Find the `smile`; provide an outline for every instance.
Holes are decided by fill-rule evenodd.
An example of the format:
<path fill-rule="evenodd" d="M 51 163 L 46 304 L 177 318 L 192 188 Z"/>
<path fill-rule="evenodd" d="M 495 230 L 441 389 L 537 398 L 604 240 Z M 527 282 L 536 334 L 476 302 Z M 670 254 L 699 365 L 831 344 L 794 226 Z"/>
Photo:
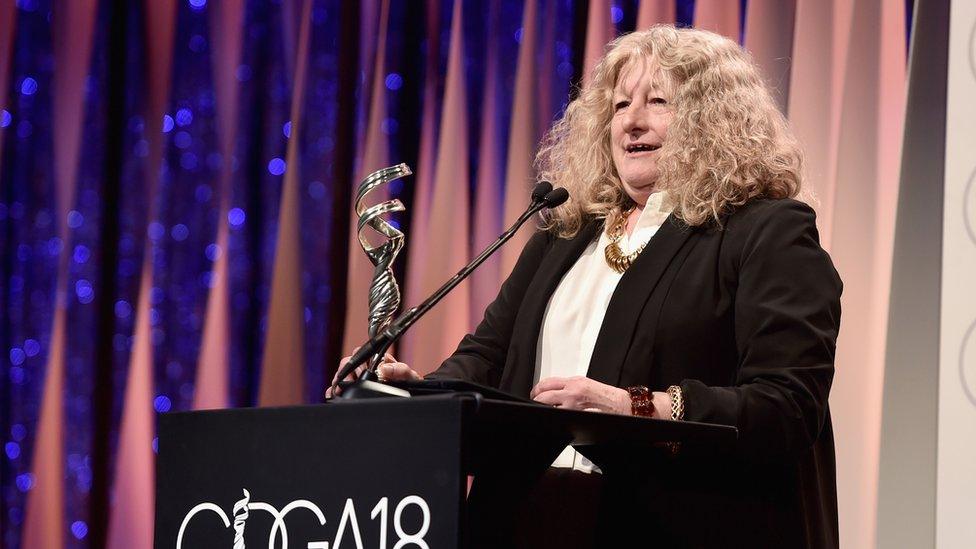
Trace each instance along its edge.
<path fill-rule="evenodd" d="M 643 153 L 652 152 L 658 150 L 661 145 L 657 145 L 638 143 L 627 144 L 624 148 L 625 152 L 629 155 L 635 155 Z"/>

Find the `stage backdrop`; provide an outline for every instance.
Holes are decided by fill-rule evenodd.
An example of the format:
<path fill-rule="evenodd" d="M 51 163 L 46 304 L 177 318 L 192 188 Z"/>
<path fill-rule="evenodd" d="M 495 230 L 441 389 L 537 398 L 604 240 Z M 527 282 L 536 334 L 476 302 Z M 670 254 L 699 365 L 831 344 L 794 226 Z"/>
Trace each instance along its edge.
<path fill-rule="evenodd" d="M 865 548 L 874 544 L 887 313 L 904 105 L 908 2 L 875 0 L 408 1 L 268 0 L 1 0 L 0 5 L 0 436 L 0 545 L 7 547 L 147 547 L 151 544 L 156 416 L 172 410 L 316 402 L 342 355 L 364 339 L 368 267 L 353 238 L 350 195 L 360 177 L 382 166 L 406 161 L 417 174 L 387 187 L 409 210 L 395 220 L 410 241 L 396 267 L 408 306 L 416 303 L 501 231 L 526 204 L 535 146 L 613 35 L 661 22 L 707 28 L 735 38 L 752 51 L 807 151 L 807 186 L 814 194 L 823 240 L 845 281 L 844 316 L 832 403 L 836 432 L 842 545 Z M 526 231 L 415 327 L 397 352 L 421 371 L 431 371 L 475 322 L 515 260 Z"/>

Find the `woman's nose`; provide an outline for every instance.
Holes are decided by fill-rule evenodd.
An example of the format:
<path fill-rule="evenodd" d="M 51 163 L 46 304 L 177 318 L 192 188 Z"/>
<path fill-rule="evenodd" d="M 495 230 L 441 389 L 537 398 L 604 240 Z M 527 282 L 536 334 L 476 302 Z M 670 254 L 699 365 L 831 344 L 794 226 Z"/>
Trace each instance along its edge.
<path fill-rule="evenodd" d="M 628 133 L 646 130 L 645 118 L 643 115 L 643 107 L 640 105 L 636 103 L 629 105 L 623 115 L 623 129 Z"/>

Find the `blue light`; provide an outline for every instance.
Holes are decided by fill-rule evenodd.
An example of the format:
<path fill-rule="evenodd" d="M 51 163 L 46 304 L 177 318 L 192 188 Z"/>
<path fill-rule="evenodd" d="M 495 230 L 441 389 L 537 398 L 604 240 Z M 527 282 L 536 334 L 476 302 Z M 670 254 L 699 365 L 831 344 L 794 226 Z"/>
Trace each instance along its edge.
<path fill-rule="evenodd" d="M 163 116 L 162 133 L 169 133 L 173 128 L 175 124 L 174 119 L 170 115 L 167 114 Z"/>
<path fill-rule="evenodd" d="M 308 192 L 310 196 L 314 199 L 319 200 L 324 198 L 326 190 L 325 186 L 322 182 L 318 181 L 312 181 L 308 187 Z"/>
<path fill-rule="evenodd" d="M 73 259 L 75 263 L 82 264 L 86 263 L 90 259 L 91 253 L 89 249 L 85 246 L 80 244 L 75 247 L 73 255 Z"/>
<path fill-rule="evenodd" d="M 190 147 L 192 144 L 193 140 L 191 136 L 188 132 L 184 131 L 180 131 L 175 134 L 174 140 L 174 144 L 179 148 L 184 149 Z"/>
<path fill-rule="evenodd" d="M 63 244 L 62 240 L 58 237 L 52 237 L 47 243 L 48 252 L 50 256 L 56 256 L 60 254 L 63 248 Z"/>
<path fill-rule="evenodd" d="M 14 366 L 9 369 L 9 378 L 13 384 L 19 385 L 24 383 L 25 379 L 25 372 L 23 368 Z"/>
<path fill-rule="evenodd" d="M 393 118 L 385 118 L 381 124 L 381 131 L 386 135 L 392 135 L 397 133 L 398 127 L 398 121 Z"/>
<path fill-rule="evenodd" d="M 11 425 L 11 437 L 16 441 L 22 441 L 26 437 L 27 431 L 23 424 L 18 424 Z"/>
<path fill-rule="evenodd" d="M 291 134 L 291 128 L 292 126 L 291 121 L 286 121 L 288 122 L 285 122 L 282 129 L 283 133 L 286 138 L 290 138 Z"/>
<path fill-rule="evenodd" d="M 27 339 L 24 343 L 23 348 L 25 352 L 28 357 L 33 357 L 39 354 L 40 350 L 40 345 L 38 341 L 34 339 Z"/>
<path fill-rule="evenodd" d="M 157 454 L 158 454 L 158 437 L 154 437 L 151 444 L 153 452 Z"/>
<path fill-rule="evenodd" d="M 5 452 L 9 460 L 17 459 L 20 454 L 20 445 L 15 442 L 9 442 L 5 444 Z"/>
<path fill-rule="evenodd" d="M 10 349 L 9 354 L 10 361 L 13 365 L 17 366 L 22 365 L 26 358 L 26 353 L 19 347 L 14 347 Z"/>
<path fill-rule="evenodd" d="M 177 224 L 172 227 L 170 233 L 173 239 L 177 241 L 184 241 L 189 235 L 189 230 L 186 225 L 181 223 L 182 224 Z"/>
<path fill-rule="evenodd" d="M 514 39 L 517 43 L 521 43 L 524 32 L 524 29 L 521 27 L 515 31 L 514 35 Z"/>
<path fill-rule="evenodd" d="M 207 201 L 211 198 L 212 194 L 212 190 L 210 186 L 206 184 L 201 184 L 196 187 L 195 192 L 195 198 L 197 201 L 202 203 Z"/>
<path fill-rule="evenodd" d="M 193 122 L 193 115 L 191 110 L 187 108 L 182 108 L 177 111 L 175 118 L 176 125 L 182 126 L 186 126 Z"/>
<path fill-rule="evenodd" d="M 25 120 L 21 120 L 17 126 L 17 136 L 22 139 L 25 139 L 31 136 L 33 132 L 33 126 L 29 121 Z"/>
<path fill-rule="evenodd" d="M 94 291 L 90 282 L 85 279 L 81 279 L 75 282 L 75 288 L 76 294 L 80 302 L 86 304 L 91 302 L 94 298 Z"/>
<path fill-rule="evenodd" d="M 206 40 L 202 35 L 196 34 L 191 37 L 188 44 L 189 49 L 195 53 L 200 53 L 205 50 L 207 45 Z"/>
<path fill-rule="evenodd" d="M 70 210 L 67 216 L 67 225 L 71 228 L 75 229 L 80 227 L 83 223 L 84 219 L 83 215 L 79 212 L 75 210 Z"/>
<path fill-rule="evenodd" d="M 179 378 L 182 373 L 182 365 L 177 361 L 171 361 L 166 365 L 166 369 L 167 375 L 171 378 Z"/>
<path fill-rule="evenodd" d="M 125 300 L 120 300 L 115 303 L 114 309 L 116 317 L 120 319 L 123 319 L 127 318 L 131 315 L 132 309 L 131 305 Z"/>
<path fill-rule="evenodd" d="M 148 231 L 149 237 L 153 240 L 157 240 L 162 237 L 165 232 L 165 228 L 162 224 L 156 221 L 150 223 L 148 227 Z"/>
<path fill-rule="evenodd" d="M 72 523 L 71 527 L 71 531 L 75 538 L 79 540 L 85 538 L 88 532 L 88 528 L 87 524 L 83 521 L 78 520 Z"/>
<path fill-rule="evenodd" d="M 198 163 L 198 159 L 195 153 L 189 152 L 184 152 L 180 157 L 180 165 L 183 169 L 188 170 L 193 170 L 197 167 Z"/>
<path fill-rule="evenodd" d="M 164 395 L 160 395 L 154 398 L 153 405 L 155 410 L 160 413 L 167 412 L 171 409 L 172 404 L 170 399 Z"/>
<path fill-rule="evenodd" d="M 205 252 L 206 257 L 211 261 L 215 261 L 220 258 L 221 252 L 221 247 L 213 242 L 206 247 Z"/>
<path fill-rule="evenodd" d="M 33 487 L 34 483 L 34 478 L 32 474 L 28 473 L 24 473 L 17 476 L 15 482 L 17 487 L 20 492 L 25 493 L 29 491 Z"/>
<path fill-rule="evenodd" d="M 197 9 L 201 9 L 205 7 L 207 3 L 207 0 L 189 0 L 189 4 L 192 8 Z"/>
<path fill-rule="evenodd" d="M 403 83 L 403 79 L 397 72 L 392 72 L 387 75 L 385 79 L 385 85 L 389 90 L 394 91 L 398 90 L 402 87 Z"/>
<path fill-rule="evenodd" d="M 278 157 L 274 157 L 268 164 L 268 171 L 273 175 L 282 175 L 286 170 L 286 164 L 284 160 Z"/>
<path fill-rule="evenodd" d="M 21 84 L 21 93 L 28 96 L 32 95 L 36 92 L 38 88 L 38 84 L 36 80 L 31 77 L 25 77 Z"/>
<path fill-rule="evenodd" d="M 611 6 L 611 18 L 614 24 L 618 24 L 622 21 L 623 17 L 623 11 L 620 7 L 616 6 Z"/>
<path fill-rule="evenodd" d="M 4 109 L 0 109 L 0 128 L 4 128 L 9 126 L 12 121 L 12 117 L 11 113 Z"/>
<path fill-rule="evenodd" d="M 241 226 L 245 222 L 246 216 L 245 211 L 240 208 L 232 208 L 228 213 L 228 221 L 232 226 L 237 227 Z"/>
<path fill-rule="evenodd" d="M 562 78 L 570 78 L 573 73 L 573 65 L 570 63 L 565 61 L 558 64 L 557 69 L 557 74 Z"/>

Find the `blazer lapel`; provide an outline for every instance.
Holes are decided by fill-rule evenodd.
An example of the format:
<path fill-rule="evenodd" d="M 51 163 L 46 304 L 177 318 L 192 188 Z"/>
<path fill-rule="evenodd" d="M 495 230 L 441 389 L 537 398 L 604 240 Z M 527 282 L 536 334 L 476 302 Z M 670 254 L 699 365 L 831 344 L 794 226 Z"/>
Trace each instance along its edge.
<path fill-rule="evenodd" d="M 550 299 L 558 284 L 603 227 L 602 221 L 594 221 L 583 227 L 578 235 L 571 239 L 556 239 L 526 291 L 522 305 L 516 318 L 506 363 L 500 386 L 503 390 L 522 396 L 527 396 L 531 388 L 534 378 L 538 340 L 544 315 Z"/>
<path fill-rule="evenodd" d="M 591 357 L 587 376 L 603 383 L 619 386 L 621 372 L 645 305 L 671 261 L 695 231 L 671 215 L 651 239 L 643 251 L 621 278 L 613 293 Z M 640 329 L 652 329 L 656 328 L 643 325 Z"/>

